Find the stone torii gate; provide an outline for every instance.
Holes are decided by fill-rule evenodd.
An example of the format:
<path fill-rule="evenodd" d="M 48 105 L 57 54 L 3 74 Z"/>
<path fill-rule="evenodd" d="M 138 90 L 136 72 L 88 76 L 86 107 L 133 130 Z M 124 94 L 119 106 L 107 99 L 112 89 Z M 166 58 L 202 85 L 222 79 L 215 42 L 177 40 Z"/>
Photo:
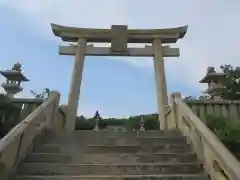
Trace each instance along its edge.
<path fill-rule="evenodd" d="M 154 57 L 154 66 L 157 96 L 157 103 L 159 120 L 161 129 L 165 129 L 165 118 L 164 107 L 168 105 L 168 101 L 166 81 L 163 57 L 178 57 L 180 53 L 178 48 L 172 48 L 169 46 L 163 46 L 162 44 L 176 43 L 178 39 L 183 38 L 187 31 L 187 26 L 167 29 L 128 29 L 128 27 L 124 25 L 112 25 L 111 29 L 98 29 L 82 28 L 68 27 L 55 24 L 51 24 L 54 35 L 59 37 L 64 41 L 77 43 L 76 45 L 60 46 L 59 51 L 59 55 L 74 55 L 75 57 L 69 96 L 68 101 L 68 110 L 66 116 L 66 131 L 72 131 L 74 130 L 77 113 L 78 103 L 80 94 L 80 90 L 85 56 L 126 56 L 149 57 Z M 137 43 L 152 44 L 141 48 L 128 48 L 128 43 Z M 86 43 L 111 43 L 111 47 L 95 47 Z"/>

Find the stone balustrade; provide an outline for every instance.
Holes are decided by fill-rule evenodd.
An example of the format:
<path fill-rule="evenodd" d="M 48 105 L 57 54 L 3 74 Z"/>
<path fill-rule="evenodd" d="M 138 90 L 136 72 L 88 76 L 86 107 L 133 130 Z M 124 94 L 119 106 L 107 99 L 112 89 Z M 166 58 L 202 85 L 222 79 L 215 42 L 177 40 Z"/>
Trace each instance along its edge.
<path fill-rule="evenodd" d="M 206 172 L 211 180 L 240 180 L 240 170 L 239 172 L 240 163 L 235 157 L 207 127 L 201 120 L 198 116 L 194 114 L 190 107 L 182 100 L 180 93 L 174 93 L 172 96 L 172 107 L 171 112 L 167 119 L 167 125 L 168 129 L 176 129 L 187 138 L 188 141 L 192 148 L 196 153 L 198 158 L 203 164 Z"/>
<path fill-rule="evenodd" d="M 30 114 L 22 121 L 17 125 L 5 136 L 0 140 L 0 179 L 5 179 L 14 172 L 19 164 L 25 157 L 32 148 L 34 144 L 39 142 L 45 136 L 47 131 L 49 128 L 54 129 L 54 125 L 59 124 L 55 122 L 58 119 L 54 116 L 57 114 L 58 110 L 60 96 L 58 92 L 52 91 L 48 99 L 41 104 L 37 109 Z"/>
<path fill-rule="evenodd" d="M 240 101 L 219 100 L 185 100 L 186 103 L 198 117 L 202 120 L 204 120 L 206 115 L 208 114 L 210 115 L 211 114 L 218 117 L 226 117 L 234 121 L 235 120 L 240 120 Z"/>
<path fill-rule="evenodd" d="M 24 120 L 28 115 L 40 106 L 43 102 L 43 100 L 37 99 L 14 99 L 11 101 L 15 104 L 21 103 L 22 105 L 22 110 L 20 114 L 20 120 Z"/>
<path fill-rule="evenodd" d="M 6 106 L 1 106 L 4 108 L 0 109 L 0 121 L 4 123 L 4 127 L 0 127 L 1 131 L 1 133 L 0 137 L 2 137 L 4 135 L 12 128 L 17 124 L 24 119 L 39 106 L 41 105 L 43 101 L 39 99 L 35 99 L 17 98 L 13 98 L 6 96 L 4 96 L 5 102 L 6 102 Z"/>

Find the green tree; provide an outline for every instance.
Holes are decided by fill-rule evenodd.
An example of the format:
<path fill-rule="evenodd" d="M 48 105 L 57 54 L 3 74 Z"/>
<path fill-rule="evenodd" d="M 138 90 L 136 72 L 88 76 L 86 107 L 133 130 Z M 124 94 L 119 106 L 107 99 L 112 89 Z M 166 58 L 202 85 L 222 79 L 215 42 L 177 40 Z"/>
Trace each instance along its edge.
<path fill-rule="evenodd" d="M 50 89 L 49 88 L 45 88 L 43 92 L 39 93 L 35 92 L 36 91 L 30 90 L 30 91 L 33 96 L 36 96 L 34 97 L 41 100 L 45 100 L 49 97 L 50 91 Z"/>
<path fill-rule="evenodd" d="M 95 126 L 95 119 L 91 118 L 88 119 L 83 116 L 78 117 L 76 118 L 76 122 L 75 129 L 78 130 L 93 130 Z"/>
<path fill-rule="evenodd" d="M 230 100 L 240 100 L 240 93 L 239 95 L 240 89 L 240 69 L 234 68 L 230 65 L 228 64 L 224 64 L 226 65 L 221 65 L 220 67 L 223 72 L 227 74 L 226 76 L 227 77 L 222 80 L 222 84 L 226 87 L 222 96 L 223 99 Z"/>
<path fill-rule="evenodd" d="M 159 130 L 160 128 L 160 124 L 158 119 L 158 115 L 156 114 L 153 114 L 149 115 L 144 115 L 144 118 L 145 122 L 144 126 L 146 130 Z"/>
<path fill-rule="evenodd" d="M 141 127 L 140 126 L 139 120 L 140 122 L 140 116 L 133 116 L 129 117 L 129 118 L 126 123 L 126 126 L 128 130 L 132 130 L 133 129 L 137 130 Z"/>
<path fill-rule="evenodd" d="M 148 115 L 143 115 L 144 123 L 144 126 L 146 130 L 157 130 L 161 129 L 158 127 L 160 127 L 157 114 L 152 114 Z M 126 120 L 126 127 L 130 130 L 134 129 L 138 130 L 140 127 L 140 123 L 141 117 L 142 115 L 138 115 L 140 116 L 133 116 L 128 118 L 130 119 Z"/>

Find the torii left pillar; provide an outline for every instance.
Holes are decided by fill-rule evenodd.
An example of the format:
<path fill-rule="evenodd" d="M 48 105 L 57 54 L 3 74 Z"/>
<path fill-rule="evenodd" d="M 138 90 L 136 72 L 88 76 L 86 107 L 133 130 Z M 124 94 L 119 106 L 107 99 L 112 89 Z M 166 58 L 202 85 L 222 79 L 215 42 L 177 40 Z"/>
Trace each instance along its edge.
<path fill-rule="evenodd" d="M 158 117 L 160 124 L 160 129 L 163 130 L 167 128 L 166 126 L 165 107 L 169 106 L 168 105 L 167 87 L 166 83 L 166 79 L 164 63 L 163 54 L 163 50 L 162 43 L 160 39 L 154 39 L 153 44 L 154 63 L 155 78 L 157 95 L 157 101 Z"/>
<path fill-rule="evenodd" d="M 70 132 L 75 130 L 75 126 L 77 114 L 78 104 L 80 95 L 80 91 L 82 79 L 84 65 L 86 44 L 86 39 L 82 38 L 78 40 L 78 43 L 76 48 L 76 52 L 73 70 L 72 73 L 72 78 L 71 82 L 69 95 L 68 100 L 68 105 L 66 117 L 66 123 L 65 128 L 66 132 Z"/>

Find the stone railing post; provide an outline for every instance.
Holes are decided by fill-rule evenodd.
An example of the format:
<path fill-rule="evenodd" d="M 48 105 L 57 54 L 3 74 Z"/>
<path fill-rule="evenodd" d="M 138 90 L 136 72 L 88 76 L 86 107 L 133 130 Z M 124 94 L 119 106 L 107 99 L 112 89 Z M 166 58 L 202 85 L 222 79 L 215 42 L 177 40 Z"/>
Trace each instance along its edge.
<path fill-rule="evenodd" d="M 59 92 L 55 91 L 51 91 L 49 96 L 53 96 L 57 94 L 57 98 L 56 99 L 55 104 L 54 104 L 52 109 L 49 109 L 49 111 L 46 111 L 45 117 L 46 119 L 47 127 L 52 130 L 54 129 L 53 124 L 54 126 L 54 121 L 55 121 L 58 114 L 59 106 L 60 96 L 61 96 Z"/>
<path fill-rule="evenodd" d="M 53 112 L 54 120 L 53 120 L 51 125 L 55 135 L 59 136 L 63 135 L 64 131 L 65 133 L 66 116 L 67 109 L 67 105 L 60 105 L 62 106 L 58 106 L 56 110 L 55 108 L 55 112 Z M 57 106 L 57 103 L 56 104 Z"/>
<path fill-rule="evenodd" d="M 179 129 L 179 126 L 181 118 L 180 110 L 175 102 L 176 97 L 177 98 L 180 98 L 181 100 L 181 93 L 175 92 L 177 93 L 172 93 L 171 95 L 172 111 L 171 116 L 172 114 L 171 121 L 172 119 L 172 124 L 175 124 L 171 126 L 175 126 L 176 129 Z"/>
<path fill-rule="evenodd" d="M 30 111 L 30 105 L 26 103 L 24 103 L 23 106 L 23 108 L 20 114 L 20 120 L 22 120 L 26 118 L 31 112 Z"/>

